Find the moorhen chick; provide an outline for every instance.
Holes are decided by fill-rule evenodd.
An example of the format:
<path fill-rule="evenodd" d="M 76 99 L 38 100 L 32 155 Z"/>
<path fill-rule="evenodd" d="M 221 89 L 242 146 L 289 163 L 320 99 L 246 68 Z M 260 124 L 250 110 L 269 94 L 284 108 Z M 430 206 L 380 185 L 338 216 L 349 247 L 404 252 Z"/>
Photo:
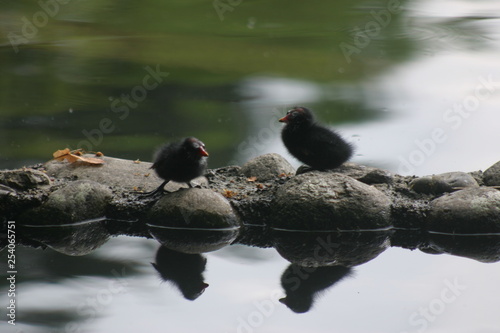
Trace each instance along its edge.
<path fill-rule="evenodd" d="M 338 167 L 348 160 L 353 155 L 353 147 L 338 134 L 331 130 L 316 123 L 312 112 L 308 108 L 302 107 L 294 107 L 282 118 L 278 120 L 286 124 L 282 131 L 282 139 L 284 144 L 290 153 L 299 160 L 314 169 L 319 170 L 326 170 Z"/>
<path fill-rule="evenodd" d="M 155 156 L 154 162 L 151 168 L 154 169 L 158 176 L 165 181 L 154 191 L 142 194 L 145 196 L 151 196 L 164 191 L 164 187 L 169 181 L 182 182 L 186 183 L 191 188 L 191 180 L 200 176 L 204 173 L 207 166 L 207 159 L 208 153 L 205 149 L 204 143 L 193 137 L 189 137 L 180 141 L 166 144 L 158 150 Z"/>

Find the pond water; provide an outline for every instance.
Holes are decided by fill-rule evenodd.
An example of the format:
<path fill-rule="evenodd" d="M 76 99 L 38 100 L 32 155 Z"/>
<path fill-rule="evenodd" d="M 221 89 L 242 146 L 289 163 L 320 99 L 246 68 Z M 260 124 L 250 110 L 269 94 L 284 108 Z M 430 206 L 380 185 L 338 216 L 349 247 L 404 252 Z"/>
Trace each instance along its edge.
<path fill-rule="evenodd" d="M 457 170 L 464 171 L 484 170 L 500 159 L 500 60 L 500 2 L 492 0 L 472 1 L 350 1 L 289 3 L 282 1 L 145 1 L 140 3 L 87 0 L 49 0 L 38 2 L 0 3 L 0 168 L 16 168 L 50 160 L 54 151 L 68 147 L 99 151 L 109 156 L 150 161 L 153 149 L 167 140 L 193 135 L 204 141 L 210 154 L 210 168 L 240 163 L 263 153 L 278 152 L 298 166 L 282 145 L 278 120 L 293 104 L 312 107 L 322 121 L 337 129 L 356 146 L 355 162 L 388 169 L 393 173 L 423 175 Z M 121 236 L 112 239 L 92 253 L 77 258 L 50 250 L 17 247 L 18 322 L 14 328 L 2 317 L 1 332 L 277 332 L 473 332 L 500 332 L 497 311 L 500 307 L 500 265 L 452 255 L 435 255 L 391 246 L 373 260 L 352 269 L 353 273 L 323 293 L 308 312 L 297 314 L 278 301 L 285 294 L 279 279 L 290 264 L 273 249 L 234 245 L 206 254 L 205 279 L 210 286 L 194 301 L 186 300 L 171 283 L 163 283 L 153 265 L 159 244 L 153 240 Z M 6 273 L 7 252 L 3 250 L 0 269 Z M 8 290 L 7 280 L 2 280 L 2 290 Z"/>

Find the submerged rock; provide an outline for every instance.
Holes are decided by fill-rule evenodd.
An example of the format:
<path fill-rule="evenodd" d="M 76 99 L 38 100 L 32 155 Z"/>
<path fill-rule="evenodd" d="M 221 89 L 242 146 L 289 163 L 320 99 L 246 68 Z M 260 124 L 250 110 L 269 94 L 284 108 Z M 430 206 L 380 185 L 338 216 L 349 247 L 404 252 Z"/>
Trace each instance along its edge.
<path fill-rule="evenodd" d="M 479 187 L 478 183 L 471 175 L 464 172 L 449 172 L 431 176 L 427 176 L 416 179 L 411 182 L 410 186 L 414 191 L 418 193 L 431 194 L 441 194 L 447 192 L 452 192 L 456 188 Z"/>
<path fill-rule="evenodd" d="M 483 175 L 484 183 L 489 186 L 500 186 L 500 161 L 499 161 L 492 166 L 486 170 L 484 171 Z"/>
<path fill-rule="evenodd" d="M 428 223 L 428 230 L 450 233 L 487 233 L 500 232 L 500 191 L 489 188 L 470 188 L 444 195 L 432 201 Z"/>
<path fill-rule="evenodd" d="M 256 177 L 258 181 L 264 181 L 276 178 L 280 175 L 284 174 L 287 175 L 291 175 L 295 174 L 295 171 L 291 164 L 283 157 L 281 155 L 274 153 L 269 154 L 261 155 L 249 161 L 242 166 L 241 170 L 243 174 L 247 177 Z"/>
<path fill-rule="evenodd" d="M 385 194 L 373 187 L 360 182 L 350 177 L 336 173 L 313 171 L 293 177 L 277 191 L 272 222 L 273 227 L 288 229 L 311 230 L 350 230 L 383 228 L 390 225 L 390 200 Z"/>

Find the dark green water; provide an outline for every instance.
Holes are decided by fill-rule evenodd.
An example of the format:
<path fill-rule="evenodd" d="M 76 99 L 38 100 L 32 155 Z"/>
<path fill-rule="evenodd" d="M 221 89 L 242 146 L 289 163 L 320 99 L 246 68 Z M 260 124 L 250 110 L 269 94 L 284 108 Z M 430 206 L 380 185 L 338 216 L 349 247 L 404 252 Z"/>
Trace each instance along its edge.
<path fill-rule="evenodd" d="M 411 55 L 411 41 L 398 35 L 402 6 L 395 6 L 391 14 L 385 2 L 339 1 L 332 3 L 317 1 L 305 3 L 234 1 L 234 6 L 219 7 L 218 2 L 203 1 L 122 3 L 95 1 L 69 1 L 65 4 L 47 1 L 44 8 L 37 4 L 3 2 L 2 29 L 0 36 L 0 126 L 3 143 L 0 148 L 1 167 L 13 167 L 49 159 L 53 151 L 66 147 L 100 151 L 108 155 L 134 159 L 149 159 L 154 147 L 169 139 L 192 135 L 202 138 L 212 153 L 212 167 L 224 165 L 237 154 L 237 147 L 252 131 L 249 109 L 243 106 L 244 102 L 257 99 L 243 85 L 244 80 L 253 77 L 284 78 L 321 84 L 343 84 L 356 82 L 396 64 Z M 323 96 L 307 104 L 317 108 L 323 119 L 331 123 L 356 122 L 380 116 L 380 111 L 371 109 L 365 100 L 334 99 Z M 364 30 L 367 22 L 372 22 L 373 37 L 360 37 L 357 48 L 354 26 Z M 284 112 L 290 105 L 286 102 L 271 101 L 260 106 L 270 114 L 275 107 Z M 370 11 L 380 12 L 380 18 L 385 27 L 377 23 Z"/>

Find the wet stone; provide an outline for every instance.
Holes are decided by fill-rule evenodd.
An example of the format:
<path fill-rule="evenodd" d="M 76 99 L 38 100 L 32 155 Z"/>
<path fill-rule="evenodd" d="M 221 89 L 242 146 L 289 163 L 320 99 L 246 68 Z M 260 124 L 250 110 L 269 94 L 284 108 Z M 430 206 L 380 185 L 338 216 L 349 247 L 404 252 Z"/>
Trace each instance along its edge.
<path fill-rule="evenodd" d="M 51 193 L 46 201 L 40 206 L 22 214 L 19 222 L 35 225 L 47 224 L 52 225 L 67 224 L 99 218 L 105 216 L 106 208 L 112 197 L 112 192 L 108 187 L 92 181 L 76 181 L 68 183 L 63 187 Z"/>
<path fill-rule="evenodd" d="M 384 228 L 390 225 L 390 208 L 391 202 L 385 194 L 373 187 L 347 176 L 335 173 L 312 171 L 292 178 L 278 190 L 274 204 L 274 214 L 271 226 L 286 229 L 309 230 L 351 230 Z"/>
<path fill-rule="evenodd" d="M 257 180 L 264 181 L 272 179 L 277 177 L 282 174 L 291 175 L 295 174 L 295 170 L 291 165 L 285 158 L 278 154 L 274 153 L 269 154 L 261 155 L 249 161 L 243 165 L 241 170 L 243 174 L 247 177 L 257 177 Z"/>
<path fill-rule="evenodd" d="M 456 188 L 478 187 L 479 186 L 477 182 L 470 174 L 463 172 L 450 172 L 431 176 L 427 176 L 416 179 L 411 182 L 410 186 L 414 191 L 418 193 L 429 194 L 440 194 L 448 192 L 452 192 Z"/>
<path fill-rule="evenodd" d="M 489 188 L 470 188 L 447 194 L 432 201 L 428 225 L 428 230 L 450 233 L 485 233 L 500 232 L 500 191 Z"/>
<path fill-rule="evenodd" d="M 500 186 L 500 161 L 499 161 L 492 166 L 486 170 L 484 171 L 483 175 L 484 183 L 489 186 Z"/>
<path fill-rule="evenodd" d="M 42 185 L 49 185 L 50 181 L 49 177 L 44 173 L 40 171 L 31 169 L 21 169 L 15 170 L 0 171 L 0 184 L 2 184 L 8 188 L 12 188 L 16 190 L 27 190 Z"/>
<path fill-rule="evenodd" d="M 148 228 L 151 235 L 164 246 L 173 250 L 185 253 L 201 253 L 217 250 L 232 243 L 239 234 L 239 223 L 228 201 L 219 194 L 207 189 L 182 189 L 176 192 L 164 195 L 152 208 L 148 220 Z"/>
<path fill-rule="evenodd" d="M 192 188 L 190 189 L 184 189 L 171 193 L 165 194 L 152 208 L 149 217 L 149 223 L 159 226 L 166 226 L 180 228 L 226 228 L 238 226 L 238 221 L 229 202 L 221 195 L 209 189 L 204 189 Z"/>

